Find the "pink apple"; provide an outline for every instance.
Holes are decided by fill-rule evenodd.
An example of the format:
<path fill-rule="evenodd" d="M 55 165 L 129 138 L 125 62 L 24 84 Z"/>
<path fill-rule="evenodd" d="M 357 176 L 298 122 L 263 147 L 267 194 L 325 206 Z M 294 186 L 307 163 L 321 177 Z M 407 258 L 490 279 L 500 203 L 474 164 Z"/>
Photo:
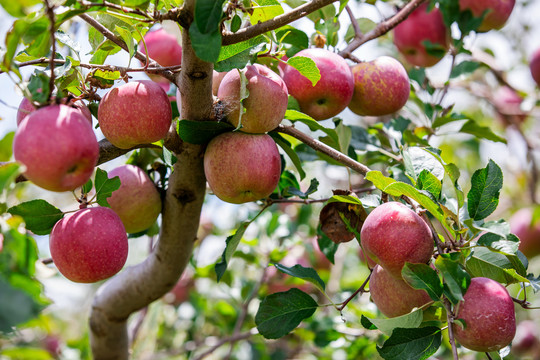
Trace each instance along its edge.
<path fill-rule="evenodd" d="M 516 322 L 514 305 L 513 301 L 505 287 L 496 281 L 485 277 L 477 277 L 472 279 L 470 285 L 465 294 L 462 302 L 460 302 L 457 308 L 456 319 L 464 319 L 466 326 L 464 330 L 460 325 L 453 324 L 454 334 L 457 341 L 463 346 L 474 351 L 485 352 L 497 351 L 510 344 L 516 332 Z"/>
<path fill-rule="evenodd" d="M 20 125 L 23 119 L 32 112 L 36 110 L 33 104 L 27 98 L 23 98 L 19 106 L 16 117 L 17 125 Z M 92 124 L 92 115 L 90 111 L 86 105 L 81 101 L 74 101 L 76 102 L 71 101 L 67 105 L 79 110 L 86 119 Z"/>
<path fill-rule="evenodd" d="M 397 278 L 393 276 L 380 265 L 376 265 L 373 269 L 369 284 L 370 296 L 377 307 L 386 317 L 394 317 L 404 315 L 410 312 L 415 308 L 421 307 L 431 301 L 429 295 L 423 290 L 414 289 L 401 278 Z"/>
<path fill-rule="evenodd" d="M 530 72 L 532 77 L 538 86 L 540 86 L 540 48 L 538 48 L 531 56 L 529 62 Z"/>
<path fill-rule="evenodd" d="M 170 102 L 166 93 L 159 84 L 146 80 L 127 83 L 112 89 L 102 98 L 98 110 L 98 119 L 100 127 L 105 137 L 114 145 L 123 149 L 128 149 L 137 145 L 155 142 L 165 137 L 171 125 L 172 119 L 172 111 Z"/>
<path fill-rule="evenodd" d="M 387 202 L 377 207 L 371 211 L 365 220 L 361 230 L 361 243 L 364 252 L 395 277 L 401 278 L 401 271 L 405 263 L 428 263 L 434 251 L 434 242 L 430 228 L 420 216 L 403 204 L 398 202 Z"/>
<path fill-rule="evenodd" d="M 13 144 L 13 152 L 16 160 L 25 166 L 24 176 L 35 184 L 45 189 L 53 191 L 71 191 L 84 184 L 89 180 L 97 163 L 99 155 L 99 146 L 93 130 L 87 119 L 77 110 L 65 105 L 51 105 L 39 109 L 33 112 L 22 121 L 16 132 Z"/>
<path fill-rule="evenodd" d="M 147 229 L 155 222 L 161 211 L 162 204 L 160 195 L 154 184 L 148 175 L 140 168 L 136 166 L 127 164 L 115 168 L 108 172 L 109 179 L 119 175 L 121 183 L 120 188 L 112 193 L 112 196 L 107 199 L 110 206 L 119 216 L 125 228 L 128 233 L 136 233 Z"/>
<path fill-rule="evenodd" d="M 514 90 L 507 86 L 502 86 L 496 90 L 493 96 L 493 102 L 496 112 L 496 116 L 504 125 L 513 124 L 518 124 L 523 123 L 526 119 L 526 115 L 521 108 L 521 103 L 523 102 L 523 98 L 519 95 Z"/>
<path fill-rule="evenodd" d="M 223 79 L 228 72 L 224 71 L 225 72 L 218 72 L 214 70 L 213 71 L 212 90 L 213 95 L 216 96 L 217 96 L 219 87 Z"/>
<path fill-rule="evenodd" d="M 517 323 L 516 334 L 512 342 L 511 350 L 513 354 L 523 357 L 528 356 L 535 360 L 540 359 L 540 325 L 537 321 L 531 320 L 525 320 Z"/>
<path fill-rule="evenodd" d="M 204 170 L 209 185 L 215 195 L 223 201 L 238 204 L 257 200 L 269 196 L 274 190 L 278 184 L 281 172 L 281 160 L 277 146 L 273 139 L 267 134 L 248 134 L 240 132 L 228 132 L 219 135 L 210 141 L 204 154 Z"/>
<path fill-rule="evenodd" d="M 240 113 L 242 106 L 246 109 L 241 118 L 241 131 L 248 133 L 265 133 L 274 129 L 280 124 L 283 119 L 287 109 L 288 99 L 288 93 L 287 88 L 283 80 L 275 73 L 268 68 L 259 64 L 246 66 L 245 73 L 247 81 L 246 87 L 250 95 L 240 103 L 241 83 L 240 70 L 234 69 L 228 72 L 222 80 L 218 90 L 218 97 L 225 106 L 228 121 L 237 128 L 239 121 Z"/>
<path fill-rule="evenodd" d="M 52 259 L 61 274 L 73 282 L 89 283 L 96 282 L 111 277 L 121 270 L 126 261 L 128 253 L 128 241 L 124 227 L 119 217 L 113 210 L 103 207 L 82 209 L 67 215 L 56 223 L 50 235 L 49 245 Z"/>
<path fill-rule="evenodd" d="M 359 248 L 358 255 L 361 262 L 365 264 L 371 269 L 373 269 L 377 264 L 373 259 L 366 255 L 362 249 L 363 248 Z"/>
<path fill-rule="evenodd" d="M 515 4 L 515 0 L 459 0 L 459 3 L 461 11 L 470 10 L 475 17 L 480 17 L 485 12 L 487 13 L 478 29 L 479 32 L 486 32 L 493 29 L 499 29 L 503 27 L 511 14 Z"/>
<path fill-rule="evenodd" d="M 520 239 L 519 249 L 526 257 L 531 258 L 540 255 L 540 221 L 532 222 L 533 216 L 533 208 L 527 207 L 519 210 L 512 215 L 509 220 L 511 231 L 514 234 Z"/>
<path fill-rule="evenodd" d="M 405 104 L 409 98 L 410 88 L 409 78 L 405 69 L 400 62 L 391 57 L 386 56 L 382 56 L 372 61 L 360 63 L 352 67 L 352 71 L 354 78 L 354 91 L 353 96 L 348 106 L 350 110 L 359 115 L 374 116 L 381 116 L 391 114 L 400 110 Z"/>
<path fill-rule="evenodd" d="M 394 28 L 394 43 L 399 51 L 411 65 L 426 67 L 433 66 L 441 60 L 443 56 L 432 55 L 427 52 L 424 42 L 428 41 L 434 45 L 438 46 L 445 50 L 449 49 L 449 31 L 444 23 L 442 15 L 438 8 L 434 8 L 428 12 L 428 3 L 424 3 L 412 12 L 409 17 Z"/>
<path fill-rule="evenodd" d="M 156 61 L 160 65 L 164 67 L 170 66 L 181 65 L 182 59 L 182 48 L 175 36 L 166 32 L 163 28 L 157 30 L 148 32 L 144 37 L 144 42 L 148 51 L 148 55 L 151 59 Z M 169 81 L 159 75 L 151 74 L 147 74 L 151 79 L 157 82 L 167 82 Z M 146 55 L 146 50 L 142 40 L 139 44 L 139 50 Z"/>
<path fill-rule="evenodd" d="M 351 100 L 354 89 L 354 82 L 352 73 L 350 68 L 346 61 L 339 55 L 328 50 L 317 48 L 310 48 L 299 52 L 294 56 L 301 56 L 309 58 L 313 60 L 320 71 L 321 77 L 314 87 L 311 81 L 302 75 L 297 70 L 290 66 L 286 66 L 283 72 L 283 77 L 290 95 L 298 101 L 301 111 L 311 116 L 316 120 L 322 120 L 330 118 L 338 114 L 345 109 Z"/>

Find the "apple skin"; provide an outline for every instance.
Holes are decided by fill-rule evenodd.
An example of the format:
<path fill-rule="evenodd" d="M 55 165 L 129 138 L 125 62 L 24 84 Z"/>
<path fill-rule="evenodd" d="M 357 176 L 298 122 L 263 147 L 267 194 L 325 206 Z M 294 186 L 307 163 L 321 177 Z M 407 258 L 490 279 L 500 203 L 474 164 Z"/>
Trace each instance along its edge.
<path fill-rule="evenodd" d="M 245 73 L 247 81 L 246 87 L 250 95 L 240 103 L 241 79 L 238 69 L 234 69 L 228 72 L 223 78 L 219 87 L 217 97 L 225 104 L 228 121 L 237 128 L 242 104 L 246 110 L 241 119 L 242 131 L 248 133 L 265 133 L 274 129 L 280 124 L 283 119 L 287 109 L 288 99 L 288 94 L 287 87 L 281 77 L 266 67 L 259 64 L 246 66 Z"/>
<path fill-rule="evenodd" d="M 360 63 L 352 67 L 352 71 L 354 78 L 354 91 L 353 96 L 348 106 L 350 110 L 359 115 L 368 116 L 381 116 L 395 113 L 403 107 L 409 98 L 410 90 L 410 84 L 408 75 L 402 64 L 397 60 L 391 57 L 386 56 L 382 56 L 372 61 Z"/>
<path fill-rule="evenodd" d="M 281 172 L 281 158 L 276 143 L 268 134 L 248 134 L 240 132 L 228 132 L 219 135 L 210 141 L 204 154 L 204 170 L 209 185 L 215 195 L 223 201 L 238 204 L 254 201 L 269 196 L 277 186 Z"/>
<path fill-rule="evenodd" d="M 506 86 L 502 86 L 496 90 L 493 96 L 493 102 L 496 112 L 496 117 L 505 125 L 516 124 L 520 124 L 525 121 L 527 116 L 521 109 L 521 103 L 523 102 L 523 98 L 517 94 L 514 90 Z"/>
<path fill-rule="evenodd" d="M 423 290 L 414 289 L 403 280 L 393 276 L 380 265 L 376 265 L 373 269 L 370 279 L 369 286 L 370 294 L 373 301 L 381 312 L 388 317 L 395 317 L 407 314 L 414 308 L 423 306 L 431 301 L 429 295 Z"/>
<path fill-rule="evenodd" d="M 371 211 L 365 220 L 361 230 L 361 243 L 363 251 L 377 263 L 383 267 L 396 278 L 401 278 L 401 271 L 405 263 L 428 263 L 434 251 L 434 242 L 430 228 L 420 216 L 403 204 L 398 202 L 387 202 L 377 207 Z"/>
<path fill-rule="evenodd" d="M 531 56 L 529 62 L 529 66 L 531 75 L 534 80 L 539 88 L 540 86 L 540 48 L 538 48 Z"/>
<path fill-rule="evenodd" d="M 212 90 L 213 95 L 216 96 L 217 96 L 219 87 L 223 79 L 228 72 L 218 72 L 214 70 L 213 71 Z"/>
<path fill-rule="evenodd" d="M 16 119 L 17 125 L 19 125 L 25 117 L 37 109 L 33 105 L 27 98 L 23 98 L 18 108 Z M 86 119 L 92 124 L 92 115 L 88 107 L 81 101 L 77 101 L 75 102 L 71 102 L 67 104 L 69 106 L 79 110 Z"/>
<path fill-rule="evenodd" d="M 394 43 L 399 51 L 410 64 L 423 67 L 429 67 L 434 65 L 440 61 L 442 57 L 432 55 L 427 52 L 423 42 L 427 41 L 441 46 L 448 51 L 449 47 L 449 31 L 443 20 L 442 14 L 438 8 L 434 8 L 429 12 L 427 12 L 428 3 L 424 3 L 411 13 L 408 18 L 394 28 Z"/>
<path fill-rule="evenodd" d="M 90 178 L 97 163 L 99 155 L 99 145 L 91 125 L 83 115 L 77 110 L 65 105 L 51 105 L 39 109 L 33 112 L 22 121 L 15 134 L 13 145 L 13 151 L 15 159 L 26 167 L 25 176 L 35 184 L 47 190 L 59 192 L 73 190 L 85 184 Z"/>
<path fill-rule="evenodd" d="M 156 61 L 160 65 L 164 67 L 170 66 L 181 65 L 182 59 L 182 48 L 175 36 L 166 32 L 163 28 L 157 30 L 148 32 L 144 37 L 144 41 L 146 45 L 146 50 L 142 41 L 139 44 L 139 50 L 145 55 L 147 48 L 149 58 Z M 153 81 L 160 82 L 168 82 L 168 80 L 156 74 L 147 74 Z"/>
<path fill-rule="evenodd" d="M 523 208 L 514 213 L 509 219 L 510 228 L 512 233 L 519 237 L 520 240 L 519 249 L 527 258 L 532 258 L 540 254 L 540 221 L 538 221 L 534 224 L 532 224 L 533 212 L 532 208 L 526 207 L 528 208 Z"/>
<path fill-rule="evenodd" d="M 345 109 L 351 100 L 354 89 L 354 81 L 351 69 L 345 60 L 337 54 L 327 50 L 319 48 L 309 48 L 298 52 L 295 56 L 300 56 L 307 57 L 313 60 L 320 71 L 321 77 L 314 87 L 310 81 L 291 66 L 285 66 L 283 73 L 283 77 L 290 95 L 298 101 L 301 111 L 310 116 L 316 120 L 323 120 L 328 119 L 338 114 Z"/>
<path fill-rule="evenodd" d="M 49 245 L 52 259 L 61 274 L 73 282 L 91 283 L 106 279 L 114 275 L 121 270 L 126 261 L 128 253 L 128 239 L 123 225 L 119 217 L 112 209 L 103 207 L 82 209 L 67 215 L 56 223 L 50 235 Z"/>
<path fill-rule="evenodd" d="M 515 0 L 459 0 L 460 11 L 470 10 L 475 17 L 479 17 L 486 11 L 488 11 L 478 29 L 478 32 L 486 32 L 495 29 L 499 29 L 503 27 L 511 14 L 515 4 Z"/>
<path fill-rule="evenodd" d="M 169 99 L 166 93 L 159 84 L 146 80 L 127 83 L 112 89 L 102 98 L 98 110 L 98 119 L 100 127 L 105 137 L 114 145 L 123 149 L 128 149 L 137 145 L 151 143 L 163 139 L 166 135 L 171 125 L 172 119 L 172 111 Z"/>
<path fill-rule="evenodd" d="M 477 277 L 472 279 L 468 289 L 464 295 L 464 300 L 458 304 L 456 315 L 456 319 L 465 319 L 466 327 L 464 330 L 460 325 L 453 324 L 454 335 L 457 341 L 463 346 L 471 350 L 482 352 L 486 352 L 497 351 L 510 344 L 516 333 L 516 322 L 514 305 L 513 301 L 505 287 L 496 281 L 485 277 Z"/>
<path fill-rule="evenodd" d="M 159 193 L 149 176 L 139 167 L 127 164 L 115 168 L 108 172 L 108 178 L 119 176 L 121 183 L 120 188 L 114 191 L 111 196 L 107 199 L 110 206 L 119 216 L 125 228 L 128 233 L 137 233 L 147 229 L 155 222 L 161 211 L 162 203 Z"/>

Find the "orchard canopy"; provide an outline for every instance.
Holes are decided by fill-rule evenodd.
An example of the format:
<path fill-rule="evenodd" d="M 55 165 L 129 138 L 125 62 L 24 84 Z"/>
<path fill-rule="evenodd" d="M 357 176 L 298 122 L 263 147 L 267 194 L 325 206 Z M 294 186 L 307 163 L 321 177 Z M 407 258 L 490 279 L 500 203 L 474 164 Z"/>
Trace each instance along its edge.
<path fill-rule="evenodd" d="M 540 359 L 540 167 L 540 2 L 523 0 L 0 0 L 0 360 L 95 359 L 332 359 Z"/>

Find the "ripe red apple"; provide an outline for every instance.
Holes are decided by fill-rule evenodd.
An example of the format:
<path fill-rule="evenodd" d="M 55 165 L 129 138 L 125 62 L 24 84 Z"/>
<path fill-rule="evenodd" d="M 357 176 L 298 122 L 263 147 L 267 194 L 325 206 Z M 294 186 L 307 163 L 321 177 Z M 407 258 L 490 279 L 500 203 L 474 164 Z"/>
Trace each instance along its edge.
<path fill-rule="evenodd" d="M 428 53 L 424 44 L 425 40 L 446 50 L 449 48 L 449 31 L 444 23 L 442 15 L 438 8 L 434 8 L 428 12 L 428 3 L 424 3 L 412 12 L 409 17 L 394 28 L 394 43 L 399 51 L 410 64 L 425 67 L 433 66 L 441 60 L 443 56 L 436 56 Z"/>
<path fill-rule="evenodd" d="M 246 87 L 250 95 L 240 103 L 241 81 L 240 72 L 236 69 L 229 71 L 222 80 L 218 90 L 218 97 L 225 105 L 227 113 L 227 120 L 237 128 L 241 109 L 242 105 L 246 110 L 241 119 L 241 131 L 249 133 L 265 133 L 274 129 L 278 126 L 283 119 L 287 109 L 288 99 L 288 93 L 287 88 L 283 80 L 275 73 L 266 67 L 259 64 L 246 66 L 245 74 L 247 81 Z"/>
<path fill-rule="evenodd" d="M 479 32 L 486 32 L 493 29 L 499 29 L 503 27 L 508 19 L 515 5 L 515 0 L 459 0 L 460 9 L 461 11 L 470 10 L 475 17 L 480 17 L 485 12 L 487 13 L 478 29 Z"/>
<path fill-rule="evenodd" d="M 67 215 L 56 223 L 50 235 L 49 245 L 52 259 L 58 269 L 65 277 L 74 282 L 89 283 L 95 282 L 109 278 L 121 270 L 126 261 L 128 253 L 128 242 L 126 232 L 121 220 L 115 212 L 109 208 L 100 207 L 82 209 Z"/>
<path fill-rule="evenodd" d="M 519 124 L 525 121 L 526 115 L 521 108 L 521 103 L 523 102 L 523 98 L 517 94 L 514 90 L 507 86 L 502 86 L 495 91 L 492 101 L 496 111 L 496 116 L 504 125 L 513 124 Z"/>
<path fill-rule="evenodd" d="M 458 325 L 453 324 L 454 334 L 457 341 L 463 346 L 474 351 L 485 352 L 496 351 L 510 344 L 516 332 L 516 323 L 514 305 L 513 301 L 505 287 L 496 281 L 485 277 L 477 277 L 472 279 L 469 287 L 464 296 L 464 300 L 457 306 L 456 318 L 464 320 L 466 324 L 465 330 Z"/>
<path fill-rule="evenodd" d="M 86 183 L 91 176 L 98 160 L 99 154 L 99 146 L 92 127 L 84 116 L 77 110 L 65 105 L 51 105 L 39 109 L 33 112 L 22 121 L 16 132 L 13 144 L 13 152 L 16 160 L 25 166 L 25 177 L 35 184 L 45 189 L 59 192 L 73 190 Z"/>
<path fill-rule="evenodd" d="M 529 62 L 530 72 L 532 77 L 538 86 L 540 86 L 540 48 L 538 48 L 531 56 Z"/>
<path fill-rule="evenodd" d="M 400 62 L 391 57 L 386 56 L 382 56 L 372 61 L 360 63 L 352 67 L 352 71 L 354 78 L 354 91 L 353 96 L 348 106 L 350 110 L 359 115 L 374 116 L 381 116 L 391 114 L 401 109 L 405 104 L 409 98 L 410 88 L 409 78 L 405 69 Z"/>
<path fill-rule="evenodd" d="M 403 315 L 409 313 L 415 308 L 423 306 L 431 301 L 429 295 L 423 290 L 414 289 L 402 279 L 394 277 L 380 265 L 376 265 L 373 269 L 370 279 L 369 286 L 370 293 L 372 300 L 380 311 L 387 317 L 394 317 Z"/>
<path fill-rule="evenodd" d="M 281 172 L 281 160 L 277 146 L 273 139 L 267 134 L 248 134 L 240 132 L 228 132 L 219 135 L 210 141 L 204 154 L 204 170 L 209 185 L 215 195 L 223 201 L 238 204 L 257 200 L 269 196 L 274 190 L 278 184 Z"/>
<path fill-rule="evenodd" d="M 160 65 L 165 67 L 170 66 L 181 65 L 182 59 L 182 48 L 175 36 L 166 32 L 163 28 L 157 30 L 148 32 L 144 37 L 144 42 L 146 45 L 146 50 L 142 41 L 139 44 L 139 49 L 142 53 L 147 54 L 151 59 L 156 61 Z M 151 79 L 157 82 L 167 82 L 169 81 L 159 75 L 151 74 L 147 74 Z"/>
<path fill-rule="evenodd" d="M 98 110 L 98 119 L 100 127 L 105 137 L 114 145 L 124 150 L 140 144 L 152 143 L 165 137 L 171 125 L 172 113 L 170 102 L 166 93 L 159 84 L 146 80 L 127 83 L 112 89 L 102 98 Z"/>
<path fill-rule="evenodd" d="M 307 57 L 313 60 L 320 71 L 321 77 L 315 86 L 312 85 L 311 81 L 302 75 L 297 70 L 290 66 L 285 66 L 283 73 L 283 77 L 290 95 L 298 101 L 301 111 L 311 116 L 316 120 L 322 120 L 330 118 L 338 114 L 345 109 L 351 100 L 354 89 L 354 82 L 352 73 L 350 68 L 346 61 L 339 55 L 330 51 L 319 48 L 309 48 L 299 52 L 294 56 L 300 56 Z"/>
<path fill-rule="evenodd" d="M 361 230 L 361 244 L 365 253 L 397 278 L 401 278 L 401 271 L 405 263 L 426 263 L 430 260 L 434 250 L 434 242 L 430 228 L 420 216 L 403 204 L 398 202 L 387 202 L 375 208 L 366 218 Z"/>
<path fill-rule="evenodd" d="M 119 176 L 121 183 L 120 188 L 113 192 L 111 196 L 108 200 L 109 205 L 119 216 L 125 228 L 128 233 L 136 233 L 147 229 L 155 222 L 161 211 L 162 205 L 160 195 L 150 177 L 139 167 L 127 164 L 115 168 L 108 173 L 109 178 Z"/>
<path fill-rule="evenodd" d="M 27 98 L 23 98 L 18 108 L 16 117 L 17 125 L 20 125 L 23 119 L 32 112 L 36 110 L 33 104 Z M 71 102 L 67 104 L 67 105 L 79 110 L 86 119 L 92 124 L 92 115 L 90 111 L 86 105 L 81 101 L 74 101 L 76 102 Z"/>
<path fill-rule="evenodd" d="M 534 224 L 532 223 L 533 213 L 533 209 L 528 207 L 519 210 L 510 217 L 509 222 L 512 233 L 519 237 L 520 240 L 519 249 L 526 257 L 531 258 L 540 254 L 540 221 L 536 221 Z"/>

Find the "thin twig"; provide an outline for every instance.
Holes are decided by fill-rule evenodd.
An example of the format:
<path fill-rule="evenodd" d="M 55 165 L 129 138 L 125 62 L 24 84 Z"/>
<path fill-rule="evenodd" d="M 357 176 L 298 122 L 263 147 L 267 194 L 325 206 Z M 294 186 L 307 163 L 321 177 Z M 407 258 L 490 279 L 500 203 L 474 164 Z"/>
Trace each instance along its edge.
<path fill-rule="evenodd" d="M 230 342 L 236 342 L 242 340 L 247 339 L 257 333 L 256 329 L 253 329 L 249 331 L 244 333 L 237 334 L 233 336 L 226 338 L 221 339 L 220 341 L 195 358 L 193 359 L 196 360 L 201 360 L 213 353 L 215 350 L 224 345 Z"/>
<path fill-rule="evenodd" d="M 51 39 L 52 46 L 51 51 L 49 66 L 50 66 L 49 92 L 50 95 L 52 95 L 54 90 L 55 84 L 55 74 L 54 76 L 55 63 L 54 61 L 56 53 L 55 27 L 55 23 L 54 6 L 50 4 L 49 0 L 44 0 L 46 5 L 46 12 L 50 22 L 49 30 Z"/>
<path fill-rule="evenodd" d="M 359 293 L 363 293 L 366 292 L 365 288 L 367 285 L 369 281 L 372 274 L 373 269 L 369 269 L 370 273 L 363 283 L 360 287 L 360 288 L 356 290 L 353 294 L 342 303 L 341 302 L 340 306 L 336 306 L 336 309 L 341 312 L 347 306 L 350 301 L 356 297 Z"/>
<path fill-rule="evenodd" d="M 447 315 L 448 329 L 449 342 L 450 342 L 452 349 L 453 359 L 455 360 L 459 360 L 457 349 L 454 336 L 453 327 L 454 315 L 452 311 L 451 306 L 448 300 L 449 299 L 444 298 L 443 300 L 443 304 L 446 310 Z"/>
<path fill-rule="evenodd" d="M 136 19 L 139 21 L 148 22 L 152 22 L 156 20 L 149 14 L 137 8 L 135 9 L 129 9 L 122 6 L 106 1 L 104 1 L 97 3 L 83 0 L 78 2 L 83 6 L 88 8 L 95 7 L 99 7 L 108 8 L 120 11 L 126 14 L 130 14 L 142 16 L 147 19 Z"/>

